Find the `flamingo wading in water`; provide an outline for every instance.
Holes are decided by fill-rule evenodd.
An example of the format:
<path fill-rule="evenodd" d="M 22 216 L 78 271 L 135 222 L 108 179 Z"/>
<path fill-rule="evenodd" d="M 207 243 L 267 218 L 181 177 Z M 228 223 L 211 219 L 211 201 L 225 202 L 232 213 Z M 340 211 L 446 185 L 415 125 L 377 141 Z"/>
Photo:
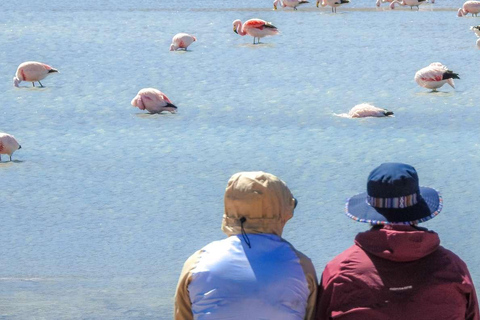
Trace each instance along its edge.
<path fill-rule="evenodd" d="M 171 113 L 176 113 L 177 107 L 171 103 L 170 99 L 162 92 L 156 89 L 152 88 L 145 88 L 140 90 L 136 96 L 132 99 L 131 104 L 132 106 L 137 107 L 141 110 L 146 110 L 152 113 L 160 113 L 163 111 L 167 111 Z"/>
<path fill-rule="evenodd" d="M 480 13 L 480 1 L 467 1 L 463 4 L 462 8 L 459 9 L 457 14 L 459 18 L 460 17 L 466 16 L 469 12 L 470 14 L 471 12 L 472 16 L 477 16 L 478 13 Z"/>
<path fill-rule="evenodd" d="M 341 5 L 346 4 L 350 2 L 349 0 L 317 0 L 316 5 L 318 8 L 321 1 L 321 6 L 324 7 L 328 5 L 331 6 L 332 10 L 332 13 L 336 13 L 336 8 Z"/>
<path fill-rule="evenodd" d="M 35 87 L 35 82 L 39 83 L 42 88 L 43 86 L 40 81 L 52 73 L 58 72 L 58 70 L 46 64 L 38 62 L 32 61 L 29 61 L 22 63 L 18 66 L 15 77 L 13 79 L 15 87 L 19 87 L 19 83 L 22 81 L 32 82 L 33 87 Z"/>
<path fill-rule="evenodd" d="M 188 46 L 197 40 L 194 36 L 184 33 L 178 33 L 173 37 L 172 42 L 170 47 L 170 51 L 174 51 L 178 49 L 183 49 L 187 51 Z"/>
<path fill-rule="evenodd" d="M 381 6 L 381 3 L 386 3 L 386 2 L 390 3 L 394 0 L 377 0 L 376 2 L 376 6 L 379 7 Z"/>
<path fill-rule="evenodd" d="M 277 28 L 269 22 L 259 19 L 253 19 L 247 20 L 242 26 L 242 22 L 238 19 L 233 22 L 233 31 L 238 34 L 242 36 L 249 35 L 253 37 L 253 44 L 255 44 L 255 38 L 259 38 L 257 43 L 260 43 L 260 38 L 267 36 L 272 36 L 278 34 L 279 32 Z"/>
<path fill-rule="evenodd" d="M 17 141 L 14 136 L 6 133 L 0 133 L 0 162 L 1 160 L 1 154 L 8 154 L 10 158 L 10 161 L 12 161 L 12 154 L 17 150 L 21 148 L 21 147 Z"/>
<path fill-rule="evenodd" d="M 398 1 L 400 0 L 395 0 L 390 4 L 390 8 L 393 9 L 395 9 L 395 5 L 396 3 L 401 5 L 404 6 L 410 6 L 411 10 L 413 10 L 413 7 L 416 6 L 418 10 L 420 5 L 427 2 L 426 0 L 406 0 Z M 432 2 L 433 4 L 433 1 Z"/>
<path fill-rule="evenodd" d="M 309 3 L 309 1 L 303 0 L 276 0 L 273 2 L 274 10 L 277 10 L 278 3 L 279 4 L 283 7 L 291 7 L 295 10 L 297 10 L 297 6 L 301 5 L 302 4 Z"/>
<path fill-rule="evenodd" d="M 446 83 L 448 83 L 452 88 L 456 88 L 455 87 L 453 79 L 460 79 L 458 74 L 448 69 L 447 67 L 440 63 L 436 62 L 437 63 L 432 63 L 428 66 L 417 71 L 414 78 L 417 83 L 421 86 L 428 89 L 432 89 L 432 91 L 436 91 Z"/>
<path fill-rule="evenodd" d="M 335 115 L 347 118 L 354 118 L 377 117 L 384 117 L 393 116 L 393 112 L 386 109 L 380 108 L 373 105 L 369 103 L 362 103 L 358 105 L 355 105 L 348 113 L 338 114 Z"/>

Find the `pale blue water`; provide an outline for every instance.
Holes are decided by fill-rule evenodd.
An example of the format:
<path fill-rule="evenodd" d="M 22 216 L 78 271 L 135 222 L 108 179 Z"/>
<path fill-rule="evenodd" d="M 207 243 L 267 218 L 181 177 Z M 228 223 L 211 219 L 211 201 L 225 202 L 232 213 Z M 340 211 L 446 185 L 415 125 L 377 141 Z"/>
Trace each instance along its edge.
<path fill-rule="evenodd" d="M 171 319 L 176 281 L 185 259 L 208 242 L 222 238 L 223 192 L 229 177 L 237 171 L 262 170 L 273 173 L 286 181 L 299 201 L 294 218 L 288 223 L 283 236 L 313 259 L 319 276 L 326 262 L 352 244 L 354 234 L 368 228 L 343 216 L 344 199 L 365 189 L 366 177 L 375 166 L 386 161 L 408 162 L 417 168 L 422 184 L 442 190 L 445 205 L 442 214 L 423 225 L 440 233 L 443 244 L 465 259 L 476 283 L 480 287 L 478 201 L 480 187 L 479 98 L 479 51 L 475 45 L 476 37 L 469 27 L 480 23 L 480 18 L 456 18 L 456 11 L 464 1 L 442 1 L 421 6 L 421 10 L 376 8 L 373 1 L 354 1 L 331 15 L 329 8 L 316 8 L 313 2 L 294 11 L 285 8 L 273 12 L 270 0 L 220 1 L 23 1 L 0 2 L 0 130 L 15 135 L 23 147 L 13 155 L 14 162 L 0 162 L 0 319 Z M 446 86 L 438 93 L 430 93 L 413 82 L 415 72 L 433 62 L 441 62 L 460 74 L 456 90 Z M 179 109 L 178 114 L 149 115 L 130 106 L 130 101 L 143 87 L 155 87 L 166 93 Z M 46 62 L 61 71 L 42 80 L 46 88 L 13 87 L 12 79 L 19 63 L 29 60 Z M 232 20 L 258 17 L 270 21 L 282 31 L 280 35 L 263 39 L 264 44 L 253 46 L 251 37 L 240 37 L 232 32 Z M 395 111 L 395 118 L 347 119 L 334 116 L 364 101 Z M 171 38 L 178 32 L 189 32 L 198 38 L 188 52 L 168 52 Z"/>

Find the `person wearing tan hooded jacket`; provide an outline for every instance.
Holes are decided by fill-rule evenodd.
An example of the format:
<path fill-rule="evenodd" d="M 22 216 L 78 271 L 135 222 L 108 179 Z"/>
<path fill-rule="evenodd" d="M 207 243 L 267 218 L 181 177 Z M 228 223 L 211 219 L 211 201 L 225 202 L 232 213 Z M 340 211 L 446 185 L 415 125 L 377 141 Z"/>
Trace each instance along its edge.
<path fill-rule="evenodd" d="M 232 176 L 228 182 L 224 199 L 225 209 L 221 228 L 228 237 L 223 240 L 212 242 L 188 258 L 183 267 L 176 290 L 174 316 L 175 320 L 201 320 L 216 319 L 243 320 L 247 319 L 298 320 L 313 318 L 317 289 L 317 279 L 314 267 L 310 259 L 298 251 L 288 242 L 281 237 L 285 224 L 292 216 L 297 202 L 284 182 L 272 174 L 261 172 L 240 172 Z"/>

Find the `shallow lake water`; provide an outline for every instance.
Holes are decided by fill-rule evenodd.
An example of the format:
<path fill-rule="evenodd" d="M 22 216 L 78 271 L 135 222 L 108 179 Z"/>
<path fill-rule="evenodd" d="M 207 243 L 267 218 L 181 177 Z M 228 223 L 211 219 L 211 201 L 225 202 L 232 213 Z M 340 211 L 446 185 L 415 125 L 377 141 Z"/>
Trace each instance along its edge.
<path fill-rule="evenodd" d="M 224 238 L 220 228 L 223 209 L 223 194 L 228 178 L 237 171 L 264 170 L 284 179 L 299 201 L 294 218 L 287 224 L 283 236 L 312 259 L 319 277 L 326 262 L 352 244 L 355 234 L 369 226 L 351 221 L 343 213 L 345 199 L 365 190 L 367 174 L 380 163 L 390 161 L 408 162 L 418 170 L 421 184 L 441 190 L 445 207 L 439 216 L 423 225 L 438 232 L 444 245 L 466 260 L 476 284 L 480 288 L 480 261 L 477 202 L 480 187 L 479 98 L 479 53 L 471 26 L 480 24 L 480 17 L 457 18 L 456 11 L 463 2 L 438 0 L 417 9 L 376 7 L 374 1 L 354 0 L 332 14 L 329 8 L 316 8 L 313 2 L 298 8 L 273 10 L 271 0 L 222 1 L 52 1 L 46 2 L 26 0 L 0 3 L 0 130 L 14 135 L 22 146 L 10 163 L 4 154 L 0 166 L 1 195 L 0 260 L 0 319 L 171 319 L 176 282 L 185 258 L 211 241 Z M 413 79 L 415 72 L 433 62 L 441 62 L 460 75 L 455 89 L 444 85 L 436 94 L 418 86 Z M 178 107 L 178 114 L 148 114 L 130 106 L 130 100 L 144 87 L 160 88 Z M 11 82 L 19 63 L 30 60 L 45 62 L 61 71 L 42 80 L 43 89 L 24 82 L 16 89 Z M 245 20 L 257 17 L 274 23 L 282 34 L 262 39 L 261 45 L 253 45 L 251 36 L 242 37 L 232 32 L 232 20 Z M 350 119 L 335 116 L 364 101 L 394 111 L 395 117 Z M 178 32 L 188 32 L 198 37 L 187 52 L 169 52 L 170 39 Z"/>

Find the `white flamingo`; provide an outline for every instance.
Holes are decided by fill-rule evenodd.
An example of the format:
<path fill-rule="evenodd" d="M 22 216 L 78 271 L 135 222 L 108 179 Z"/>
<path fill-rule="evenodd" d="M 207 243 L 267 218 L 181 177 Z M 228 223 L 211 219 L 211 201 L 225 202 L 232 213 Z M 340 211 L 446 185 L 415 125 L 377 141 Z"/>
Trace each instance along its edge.
<path fill-rule="evenodd" d="M 257 43 L 260 43 L 260 38 L 267 36 L 272 36 L 278 34 L 279 32 L 277 28 L 269 22 L 267 22 L 261 19 L 252 19 L 248 20 L 242 25 L 242 21 L 238 20 L 233 21 L 233 31 L 238 34 L 242 36 L 249 35 L 253 37 L 253 44 L 255 44 L 255 38 L 259 38 Z"/>
<path fill-rule="evenodd" d="M 400 0 L 395 0 L 391 2 L 390 7 L 391 9 L 395 9 L 395 4 L 398 4 L 404 6 L 410 6 L 410 7 L 412 10 L 415 5 L 419 10 L 419 5 L 423 4 L 427 2 L 426 0 L 404 0 L 398 1 Z"/>
<path fill-rule="evenodd" d="M 294 9 L 295 10 L 297 10 L 297 6 L 298 6 L 302 4 L 309 3 L 309 1 L 303 0 L 276 0 L 273 2 L 274 10 L 278 10 L 277 9 L 278 4 L 285 8 L 286 7 L 290 7 Z"/>
<path fill-rule="evenodd" d="M 1 154 L 8 154 L 10 158 L 10 161 L 12 161 L 12 154 L 17 150 L 21 148 L 21 147 L 17 141 L 14 136 L 6 133 L 0 133 L 0 162 L 1 160 Z"/>
<path fill-rule="evenodd" d="M 421 86 L 428 89 L 432 89 L 432 91 L 436 91 L 446 83 L 447 83 L 453 88 L 455 88 L 454 81 L 453 79 L 460 79 L 457 73 L 455 73 L 442 64 L 438 62 L 432 63 L 428 66 L 417 71 L 414 78 L 417 83 Z"/>
<path fill-rule="evenodd" d="M 172 42 L 170 47 L 170 51 L 174 51 L 178 49 L 183 49 L 187 51 L 188 46 L 197 40 L 196 37 L 186 33 L 178 33 L 172 38 Z"/>
<path fill-rule="evenodd" d="M 324 7 L 328 5 L 331 6 L 332 10 L 332 13 L 336 13 L 336 8 L 344 4 L 347 4 L 351 1 L 347 0 L 317 0 L 316 5 L 318 8 L 321 1 L 321 6 Z"/>
<path fill-rule="evenodd" d="M 463 4 L 462 8 L 459 9 L 457 13 L 457 16 L 460 17 L 466 16 L 469 12 L 470 14 L 471 12 L 472 16 L 477 16 L 478 13 L 480 13 L 480 1 L 467 1 Z"/>

